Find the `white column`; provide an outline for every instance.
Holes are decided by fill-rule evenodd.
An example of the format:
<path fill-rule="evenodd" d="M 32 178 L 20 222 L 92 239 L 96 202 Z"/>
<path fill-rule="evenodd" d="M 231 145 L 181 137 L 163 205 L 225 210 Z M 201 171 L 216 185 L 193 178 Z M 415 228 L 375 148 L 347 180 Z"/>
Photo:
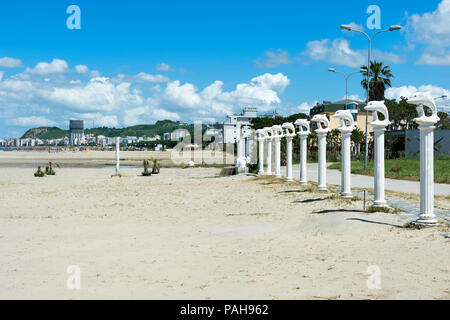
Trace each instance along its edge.
<path fill-rule="evenodd" d="M 308 184 L 307 179 L 307 135 L 300 135 L 300 182 L 299 180 L 300 185 L 306 185 Z"/>
<path fill-rule="evenodd" d="M 351 184 L 350 180 L 351 176 L 351 152 L 350 148 L 351 142 L 351 132 L 341 132 L 342 142 L 341 149 L 341 198 L 352 198 L 353 196 L 351 190 Z"/>
<path fill-rule="evenodd" d="M 420 224 L 432 225 L 438 223 L 434 211 L 434 131 L 435 127 L 434 124 L 419 124 L 420 136 L 420 213 L 419 218 L 416 222 Z"/>
<path fill-rule="evenodd" d="M 115 174 L 118 175 L 119 175 L 120 165 L 120 154 L 119 156 L 120 150 L 120 137 L 116 137 L 116 165 Z"/>
<path fill-rule="evenodd" d="M 272 175 L 272 170 L 271 166 L 272 162 L 272 140 L 273 139 L 269 138 L 267 140 L 267 152 L 266 150 L 267 156 L 266 160 L 267 158 L 266 164 L 267 162 L 266 174 L 268 175 Z"/>
<path fill-rule="evenodd" d="M 286 181 L 288 182 L 293 181 L 292 170 L 292 142 L 293 138 L 288 136 L 286 136 Z"/>
<path fill-rule="evenodd" d="M 243 157 L 244 155 L 244 150 L 245 146 L 244 145 L 245 140 L 241 137 L 239 137 L 239 139 L 237 143 L 237 158 L 239 159 Z"/>
<path fill-rule="evenodd" d="M 262 175 L 264 172 L 264 140 L 266 139 L 260 138 L 258 139 L 259 149 L 259 164 L 258 175 Z"/>
<path fill-rule="evenodd" d="M 326 138 L 327 134 L 326 132 L 318 133 L 318 186 L 318 190 L 321 191 L 328 191 L 327 185 L 326 182 Z"/>
<path fill-rule="evenodd" d="M 275 143 L 275 177 L 277 178 L 281 178 L 281 163 L 280 150 L 281 146 L 280 139 L 281 138 L 277 137 L 275 139 L 274 137 Z"/>
<path fill-rule="evenodd" d="M 384 139 L 385 134 L 384 133 L 386 129 L 383 127 L 374 126 L 374 198 L 373 207 L 379 207 L 386 206 L 385 195 L 385 180 L 384 147 L 385 142 Z"/>

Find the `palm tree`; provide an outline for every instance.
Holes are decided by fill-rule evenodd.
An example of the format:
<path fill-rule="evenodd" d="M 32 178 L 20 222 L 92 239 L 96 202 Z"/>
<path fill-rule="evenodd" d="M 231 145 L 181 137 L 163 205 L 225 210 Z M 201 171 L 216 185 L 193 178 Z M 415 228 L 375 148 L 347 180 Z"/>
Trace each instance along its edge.
<path fill-rule="evenodd" d="M 370 69 L 369 76 L 370 80 L 369 101 L 380 101 L 384 100 L 384 93 L 386 89 L 386 86 L 391 87 L 391 78 L 395 78 L 391 72 L 390 67 L 391 66 L 385 65 L 382 62 L 372 61 L 370 63 Z M 367 90 L 367 66 L 362 66 L 361 68 L 364 78 L 361 82 L 362 87 Z"/>

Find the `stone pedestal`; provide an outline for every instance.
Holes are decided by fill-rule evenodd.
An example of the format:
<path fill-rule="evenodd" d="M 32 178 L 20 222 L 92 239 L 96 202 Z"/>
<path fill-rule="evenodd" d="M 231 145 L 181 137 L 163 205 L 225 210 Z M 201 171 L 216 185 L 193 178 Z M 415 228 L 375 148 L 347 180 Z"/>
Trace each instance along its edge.
<path fill-rule="evenodd" d="M 293 181 L 292 170 L 292 149 L 293 137 L 295 137 L 295 128 L 293 124 L 291 123 L 283 123 L 282 127 L 283 131 L 283 135 L 286 139 L 286 181 L 289 182 Z"/>
<path fill-rule="evenodd" d="M 245 157 L 245 139 L 241 137 L 240 137 L 237 143 L 237 159 Z"/>
<path fill-rule="evenodd" d="M 264 138 L 258 138 L 259 154 L 259 160 L 258 175 L 263 175 L 264 173 Z"/>
<path fill-rule="evenodd" d="M 413 120 L 418 124 L 418 128 L 420 131 L 420 212 L 419 219 L 414 222 L 417 224 L 428 226 L 436 225 L 438 221 L 434 213 L 434 134 L 435 124 L 439 121 L 439 117 L 437 115 L 437 109 L 434 100 L 429 92 L 416 92 L 408 99 L 408 103 L 415 104 L 419 116 Z M 425 112 L 424 107 L 429 108 L 432 114 L 428 116 Z"/>
<path fill-rule="evenodd" d="M 286 181 L 289 182 L 293 181 L 292 170 L 292 137 L 286 137 Z"/>
<path fill-rule="evenodd" d="M 116 176 L 119 175 L 120 171 L 120 139 L 118 136 L 116 139 L 116 165 L 115 174 Z"/>
<path fill-rule="evenodd" d="M 386 206 L 385 195 L 385 180 L 384 137 L 385 128 L 390 124 L 388 110 L 384 102 L 385 101 L 370 101 L 365 108 L 365 110 L 372 112 L 373 119 L 369 124 L 373 126 L 374 134 L 374 196 L 373 207 L 381 207 Z M 380 120 L 378 114 L 383 116 L 384 120 Z"/>
<path fill-rule="evenodd" d="M 355 127 L 354 119 L 352 113 L 348 110 L 339 110 L 332 116 L 340 120 L 340 125 L 337 129 L 340 131 L 341 135 L 341 192 L 340 194 L 342 198 L 352 198 L 353 196 L 351 190 L 351 134 Z"/>
<path fill-rule="evenodd" d="M 300 174 L 299 181 L 300 185 L 307 185 L 307 138 L 310 133 L 310 122 L 305 119 L 299 119 L 295 121 L 295 125 L 299 128 L 298 134 L 300 138 Z"/>
<path fill-rule="evenodd" d="M 385 169 L 384 148 L 385 142 L 384 138 L 386 129 L 384 127 L 376 126 L 374 128 L 374 196 L 373 207 L 381 207 L 386 206 L 385 195 Z"/>
<path fill-rule="evenodd" d="M 272 138 L 268 138 L 267 140 L 266 138 L 266 144 L 267 148 L 266 153 L 266 164 L 267 162 L 266 173 L 268 175 L 272 175 Z"/>
<path fill-rule="evenodd" d="M 281 145 L 280 138 L 276 137 L 275 139 L 274 137 L 275 147 L 275 177 L 277 178 L 281 178 L 281 160 L 280 153 Z"/>
<path fill-rule="evenodd" d="M 307 177 L 307 135 L 300 135 L 300 179 L 299 181 L 300 185 L 306 185 L 308 184 Z"/>
<path fill-rule="evenodd" d="M 434 132 L 435 126 L 432 124 L 419 124 L 420 136 L 420 213 L 419 218 L 415 223 L 427 225 L 434 225 L 438 222 L 434 212 Z"/>
<path fill-rule="evenodd" d="M 351 140 L 351 132 L 341 132 L 342 141 L 341 146 L 341 192 L 340 194 L 342 198 L 352 198 L 353 196 L 351 190 L 351 154 L 350 150 Z"/>
<path fill-rule="evenodd" d="M 322 133 L 318 133 L 318 187 L 317 187 L 319 191 L 328 191 L 326 180 L 326 139 L 327 133 L 325 132 L 320 132 Z"/>

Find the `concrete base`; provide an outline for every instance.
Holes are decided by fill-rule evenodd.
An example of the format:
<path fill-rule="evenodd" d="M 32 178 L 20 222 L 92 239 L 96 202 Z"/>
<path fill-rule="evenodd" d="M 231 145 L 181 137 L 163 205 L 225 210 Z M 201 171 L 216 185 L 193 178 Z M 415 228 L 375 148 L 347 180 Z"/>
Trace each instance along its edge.
<path fill-rule="evenodd" d="M 236 168 L 236 172 L 237 174 L 244 173 L 248 173 L 248 167 L 234 167 Z"/>
<path fill-rule="evenodd" d="M 303 186 L 307 186 L 308 184 L 308 182 L 300 181 L 299 184 Z"/>
<path fill-rule="evenodd" d="M 428 227 L 437 226 L 438 224 L 438 223 L 437 219 L 433 219 L 427 220 L 419 219 L 417 220 L 412 222 L 412 224 L 424 227 Z"/>
<path fill-rule="evenodd" d="M 281 175 L 275 175 L 275 178 L 281 178 Z"/>
<path fill-rule="evenodd" d="M 387 201 L 378 201 L 376 202 L 374 201 L 371 207 L 388 207 L 387 203 L 385 202 Z"/>
<path fill-rule="evenodd" d="M 353 194 L 351 193 L 341 193 L 340 196 L 345 199 L 349 199 L 353 198 Z"/>
<path fill-rule="evenodd" d="M 295 180 L 291 179 L 285 179 L 286 182 L 292 182 Z"/>
<path fill-rule="evenodd" d="M 328 188 L 326 187 L 320 187 L 320 186 L 316 189 L 319 191 L 324 192 L 328 192 Z"/>

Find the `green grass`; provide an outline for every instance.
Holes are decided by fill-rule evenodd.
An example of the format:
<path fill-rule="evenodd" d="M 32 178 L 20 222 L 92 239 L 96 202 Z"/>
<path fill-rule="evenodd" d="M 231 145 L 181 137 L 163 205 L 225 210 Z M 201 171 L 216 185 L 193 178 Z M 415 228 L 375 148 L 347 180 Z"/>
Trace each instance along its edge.
<path fill-rule="evenodd" d="M 418 181 L 420 180 L 420 160 L 417 158 L 402 158 L 398 159 L 385 159 L 385 177 L 387 178 L 407 180 Z M 450 157 L 441 157 L 439 158 L 435 158 L 434 163 L 434 181 L 437 183 L 450 183 Z M 373 161 L 369 161 L 367 170 L 364 170 L 364 161 L 352 161 L 351 168 L 351 173 L 373 176 L 373 169 L 374 165 Z M 333 163 L 327 168 L 341 170 L 341 163 Z"/>

